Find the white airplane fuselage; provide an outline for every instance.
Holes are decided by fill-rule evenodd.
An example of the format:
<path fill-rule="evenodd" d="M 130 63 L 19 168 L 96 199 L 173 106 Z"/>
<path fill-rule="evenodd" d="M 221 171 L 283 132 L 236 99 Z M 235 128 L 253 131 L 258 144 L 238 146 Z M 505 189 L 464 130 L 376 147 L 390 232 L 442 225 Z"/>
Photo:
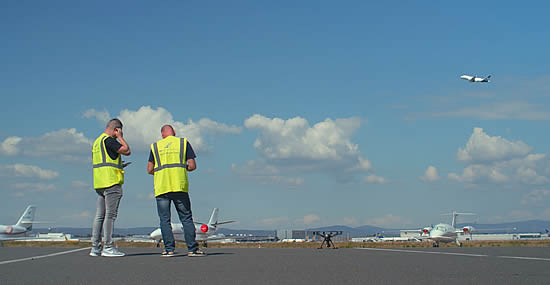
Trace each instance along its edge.
<path fill-rule="evenodd" d="M 25 237 L 29 236 L 30 232 L 25 227 L 13 225 L 0 225 L 0 240 L 3 239 L 17 238 L 21 237 Z"/>
<path fill-rule="evenodd" d="M 233 221 L 218 222 L 218 214 L 219 210 L 218 208 L 214 208 L 208 223 L 207 224 L 196 222 L 194 222 L 196 238 L 197 241 L 205 241 L 210 240 L 209 237 L 213 236 L 216 232 L 218 225 L 230 223 L 235 222 Z M 183 225 L 180 223 L 171 223 L 172 230 L 175 240 L 181 241 L 185 240 L 184 235 Z M 160 228 L 158 228 L 150 233 L 150 238 L 159 241 L 162 239 L 162 233 Z"/>
<path fill-rule="evenodd" d="M 12 225 L 0 225 L 0 240 L 4 240 L 24 238 L 29 236 L 32 230 L 32 225 L 34 218 L 36 207 L 30 204 L 23 213 L 16 224 Z"/>
<path fill-rule="evenodd" d="M 216 227 L 212 225 L 209 226 L 206 224 L 194 222 L 195 226 L 196 240 L 199 241 L 203 241 L 207 240 L 209 236 L 216 234 Z M 171 223 L 174 239 L 181 241 L 185 240 L 184 235 L 183 225 L 180 223 Z M 158 240 L 162 239 L 161 229 L 158 228 L 152 232 L 151 231 L 150 237 L 151 239 Z"/>
<path fill-rule="evenodd" d="M 430 232 L 429 230 L 428 238 L 434 241 L 439 243 L 440 242 L 444 243 L 451 242 L 455 242 L 457 238 L 457 232 L 455 228 L 448 224 L 441 223 L 434 226 Z"/>
<path fill-rule="evenodd" d="M 481 77 L 467 75 L 463 75 L 459 77 L 470 82 L 482 82 L 486 83 L 490 82 L 491 75 L 490 75 L 486 77 L 485 78 Z"/>

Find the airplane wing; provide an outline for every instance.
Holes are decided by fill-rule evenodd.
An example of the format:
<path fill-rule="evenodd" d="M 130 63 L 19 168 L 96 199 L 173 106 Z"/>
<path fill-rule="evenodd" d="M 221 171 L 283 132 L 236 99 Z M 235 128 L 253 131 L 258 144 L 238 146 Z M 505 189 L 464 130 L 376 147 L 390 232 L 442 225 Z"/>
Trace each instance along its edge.
<path fill-rule="evenodd" d="M 225 221 L 223 222 L 217 222 L 213 224 L 213 226 L 217 226 L 219 225 L 231 223 L 235 222 L 237 221 Z"/>

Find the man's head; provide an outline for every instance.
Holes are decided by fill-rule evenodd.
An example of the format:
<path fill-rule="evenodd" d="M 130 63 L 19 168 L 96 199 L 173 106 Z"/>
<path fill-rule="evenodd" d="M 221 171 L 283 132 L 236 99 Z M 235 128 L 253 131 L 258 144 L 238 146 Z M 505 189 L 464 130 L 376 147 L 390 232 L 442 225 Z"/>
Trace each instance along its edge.
<path fill-rule="evenodd" d="M 108 135 L 113 136 L 115 132 L 115 129 L 119 129 L 122 130 L 123 126 L 122 122 L 117 118 L 113 118 L 115 119 L 112 119 L 107 123 L 105 131 Z"/>
<path fill-rule="evenodd" d="M 169 136 L 175 136 L 175 131 L 171 125 L 164 125 L 163 127 L 162 125 L 161 132 L 162 138 L 165 138 Z"/>

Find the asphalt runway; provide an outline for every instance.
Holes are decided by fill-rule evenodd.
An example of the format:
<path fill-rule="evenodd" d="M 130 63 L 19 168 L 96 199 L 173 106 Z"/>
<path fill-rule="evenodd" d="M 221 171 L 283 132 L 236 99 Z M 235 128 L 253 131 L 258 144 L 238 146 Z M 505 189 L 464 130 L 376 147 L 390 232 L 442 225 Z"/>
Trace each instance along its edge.
<path fill-rule="evenodd" d="M 409 249 L 335 249 L 261 248 L 224 248 L 208 249 L 208 257 L 187 257 L 184 250 L 173 258 L 160 258 L 160 249 L 142 248 L 121 248 L 128 256 L 121 258 L 89 257 L 89 249 L 59 248 L 0 248 L 0 284 L 277 284 L 483 284 L 550 284 L 550 248 L 515 248 L 431 248 Z"/>

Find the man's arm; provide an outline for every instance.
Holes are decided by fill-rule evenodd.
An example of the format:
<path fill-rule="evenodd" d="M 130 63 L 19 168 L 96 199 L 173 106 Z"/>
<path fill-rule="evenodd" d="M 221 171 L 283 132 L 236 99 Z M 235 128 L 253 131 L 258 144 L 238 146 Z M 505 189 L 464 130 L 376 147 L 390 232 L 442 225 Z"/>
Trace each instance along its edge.
<path fill-rule="evenodd" d="M 197 168 L 196 167 L 195 159 L 188 159 L 187 162 L 187 171 L 193 171 Z"/>
<path fill-rule="evenodd" d="M 126 141 L 125 141 L 123 137 L 123 133 L 121 129 L 117 128 L 116 128 L 114 133 L 120 144 L 123 145 L 116 151 L 120 154 L 128 156 L 131 154 L 130 148 Z"/>
<path fill-rule="evenodd" d="M 148 161 L 147 168 L 147 173 L 153 175 L 154 175 L 154 164 L 150 161 Z"/>

